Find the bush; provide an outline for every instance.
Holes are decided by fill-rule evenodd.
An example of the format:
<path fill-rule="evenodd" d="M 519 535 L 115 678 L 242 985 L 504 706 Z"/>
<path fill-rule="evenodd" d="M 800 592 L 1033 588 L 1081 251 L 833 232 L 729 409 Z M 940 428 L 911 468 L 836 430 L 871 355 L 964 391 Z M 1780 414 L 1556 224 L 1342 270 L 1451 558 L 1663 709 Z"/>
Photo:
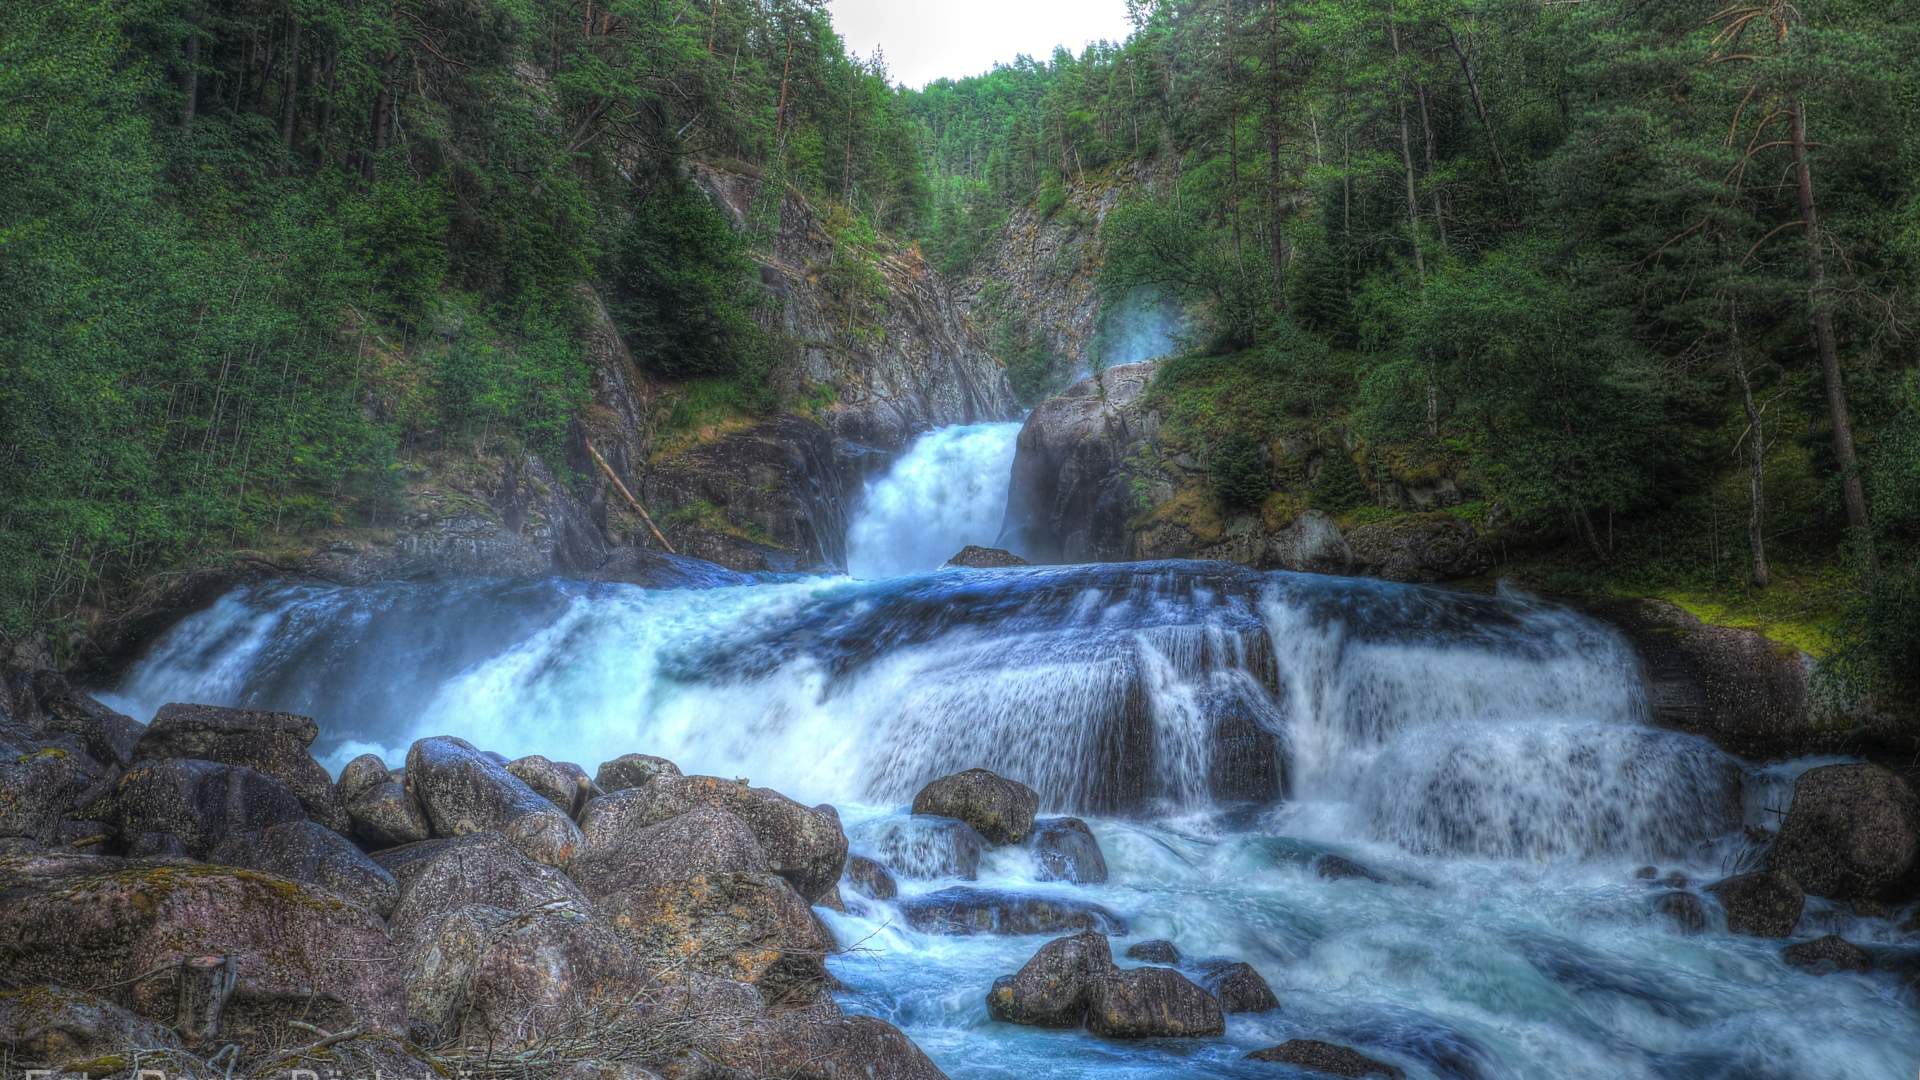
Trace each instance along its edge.
<path fill-rule="evenodd" d="M 653 372 L 670 377 L 729 376 L 761 366 L 769 348 L 766 334 L 754 319 L 751 304 L 755 266 L 740 238 L 720 211 L 687 182 L 676 178 L 639 197 L 628 225 L 617 240 L 608 275 L 613 296 L 612 311 L 638 362 Z"/>
<path fill-rule="evenodd" d="M 1243 510 L 1259 505 L 1271 490 L 1269 471 L 1262 446 L 1250 436 L 1236 432 L 1214 447 L 1208 458 L 1209 481 L 1216 498 L 1224 509 Z"/>

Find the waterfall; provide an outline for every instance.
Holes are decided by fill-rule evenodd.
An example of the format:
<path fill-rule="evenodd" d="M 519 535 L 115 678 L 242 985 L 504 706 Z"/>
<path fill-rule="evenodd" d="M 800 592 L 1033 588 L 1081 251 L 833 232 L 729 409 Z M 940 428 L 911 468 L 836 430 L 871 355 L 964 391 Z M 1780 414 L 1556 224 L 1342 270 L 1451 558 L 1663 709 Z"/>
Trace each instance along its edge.
<path fill-rule="evenodd" d="M 867 482 L 848 534 L 848 568 L 854 577 L 873 579 L 936 569 L 967 544 L 993 545 L 1001 531 L 1019 422 L 978 424 L 940 428 L 920 436 L 885 473 Z"/>
<path fill-rule="evenodd" d="M 415 738 L 451 732 L 510 755 L 539 752 L 588 765 L 636 750 L 672 757 L 690 770 L 745 776 L 813 799 L 900 804 L 931 778 L 977 765 L 1026 780 L 1058 811 L 1191 812 L 1235 802 L 1291 799 L 1339 808 L 1361 831 L 1411 850 L 1537 857 L 1674 850 L 1728 828 L 1740 818 L 1738 783 L 1727 758 L 1693 738 L 1646 728 L 1635 657 L 1613 631 L 1569 612 L 1527 601 L 1194 562 L 926 574 L 871 582 L 825 579 L 693 591 L 559 581 L 256 587 L 235 592 L 166 635 L 111 699 L 137 716 L 182 698 L 285 709 L 321 717 L 332 765 L 368 749 L 396 762 Z"/>

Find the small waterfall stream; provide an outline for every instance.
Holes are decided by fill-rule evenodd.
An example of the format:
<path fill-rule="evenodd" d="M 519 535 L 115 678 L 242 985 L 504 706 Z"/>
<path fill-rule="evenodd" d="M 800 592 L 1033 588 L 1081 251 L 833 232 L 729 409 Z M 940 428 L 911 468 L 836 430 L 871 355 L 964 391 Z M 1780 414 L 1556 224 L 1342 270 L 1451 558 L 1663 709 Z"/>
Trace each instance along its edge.
<path fill-rule="evenodd" d="M 1089 817 L 1113 874 L 1104 886 L 1047 883 L 1024 848 L 989 851 L 973 886 L 1097 901 L 1128 921 L 1130 940 L 1170 937 L 1190 956 L 1229 956 L 1255 964 L 1283 1000 L 1280 1011 L 1231 1018 L 1224 1039 L 1130 1044 L 993 1023 L 982 1000 L 994 977 L 1016 970 L 1046 938 L 952 937 L 912 930 L 892 903 L 823 915 L 857 950 L 833 960 L 844 1006 L 898 1023 L 953 1077 L 1273 1077 L 1291 1072 L 1242 1060 L 1247 1051 L 1299 1036 L 1351 1043 L 1423 1080 L 1841 1078 L 1909 1076 L 1920 1036 L 1892 975 L 1805 976 L 1780 964 L 1777 943 L 1727 934 L 1716 912 L 1706 933 L 1682 937 L 1654 911 L 1662 888 L 1632 878 L 1642 863 L 1712 881 L 1745 853 L 1742 829 L 1790 773 L 1752 770 L 1697 738 L 1648 727 L 1637 659 L 1611 628 L 1521 595 L 1489 596 L 1196 562 L 931 571 L 963 544 L 993 541 L 1014 424 L 930 434 L 869 488 L 851 544 L 856 576 L 669 590 L 563 580 L 396 583 L 353 588 L 286 583 L 241 588 L 173 628 L 106 698 L 142 718 L 173 699 L 272 707 L 319 717 L 322 755 L 334 767 L 367 750 L 399 763 L 412 739 L 449 732 L 511 756 L 537 752 L 587 765 L 636 750 L 839 806 L 854 842 L 913 848 L 897 826 L 914 791 L 931 778 L 978 765 L 1033 784 L 1049 810 Z M 1892 925 L 1813 902 L 1803 928 L 1869 943 L 1892 939 Z M 1366 865 L 1380 881 L 1322 879 L 1312 867 L 1323 852 Z M 902 877 L 902 902 L 961 882 Z M 903 861 L 938 874 L 938 851 Z"/>
<path fill-rule="evenodd" d="M 938 428 L 919 437 L 885 473 L 869 480 L 857 505 L 848 537 L 848 569 L 853 576 L 872 580 L 938 568 L 968 543 L 993 547 L 1001 530 L 1017 436 L 1022 425 L 1012 421 Z"/>

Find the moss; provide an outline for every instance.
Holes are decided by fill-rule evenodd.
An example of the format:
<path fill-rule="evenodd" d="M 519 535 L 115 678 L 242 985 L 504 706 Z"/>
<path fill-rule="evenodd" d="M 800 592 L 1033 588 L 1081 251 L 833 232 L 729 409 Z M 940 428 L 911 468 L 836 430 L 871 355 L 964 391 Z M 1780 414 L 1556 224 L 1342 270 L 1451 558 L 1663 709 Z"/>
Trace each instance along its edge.
<path fill-rule="evenodd" d="M 1828 654 L 1834 646 L 1833 633 L 1837 612 L 1823 620 L 1814 613 L 1782 611 L 1777 603 L 1769 603 L 1767 598 L 1746 598 L 1677 591 L 1657 597 L 1672 602 L 1706 624 L 1754 631 L 1781 645 L 1819 658 Z"/>
<path fill-rule="evenodd" d="M 23 765 L 35 760 L 65 760 L 69 755 L 65 750 L 53 747 L 45 747 L 35 751 L 21 755 L 17 759 L 17 763 Z"/>
<path fill-rule="evenodd" d="M 1148 521 L 1179 526 L 1191 534 L 1194 540 L 1202 544 L 1216 543 L 1225 535 L 1225 524 L 1220 515 L 1217 502 L 1207 490 L 1198 486 L 1188 486 L 1176 493 L 1173 498 L 1154 508 L 1148 516 Z"/>
<path fill-rule="evenodd" d="M 252 870 L 222 866 L 170 864 L 119 869 L 83 875 L 66 884 L 61 891 L 72 898 L 109 886 L 130 889 L 132 905 L 145 913 L 155 910 L 178 890 L 203 882 L 228 880 L 240 882 L 250 892 L 263 893 L 278 900 L 314 911 L 334 914 L 353 910 L 350 905 L 291 880 Z"/>

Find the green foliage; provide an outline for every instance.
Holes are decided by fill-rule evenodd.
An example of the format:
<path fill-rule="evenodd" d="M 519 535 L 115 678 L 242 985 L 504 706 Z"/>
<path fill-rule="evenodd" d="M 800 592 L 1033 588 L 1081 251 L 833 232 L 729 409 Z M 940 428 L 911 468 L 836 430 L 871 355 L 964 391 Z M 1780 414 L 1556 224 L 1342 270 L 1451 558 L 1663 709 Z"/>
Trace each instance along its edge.
<path fill-rule="evenodd" d="M 1207 460 L 1209 484 L 1222 507 L 1229 510 L 1243 510 L 1258 506 L 1272 489 L 1264 451 L 1260 443 L 1244 433 L 1234 433 L 1214 446 Z"/>
<path fill-rule="evenodd" d="M 690 184 L 675 179 L 637 197 L 630 220 L 617 242 L 607 276 L 612 293 L 611 306 L 639 363 L 648 370 L 672 377 L 732 376 L 763 367 L 768 348 L 764 332 L 754 318 L 751 306 L 754 265 L 742 238 L 735 233 L 720 210 Z"/>
<path fill-rule="evenodd" d="M 1367 504 L 1371 499 L 1352 457 L 1342 450 L 1328 453 L 1311 485 L 1311 502 L 1313 507 L 1331 516 L 1341 515 Z"/>

